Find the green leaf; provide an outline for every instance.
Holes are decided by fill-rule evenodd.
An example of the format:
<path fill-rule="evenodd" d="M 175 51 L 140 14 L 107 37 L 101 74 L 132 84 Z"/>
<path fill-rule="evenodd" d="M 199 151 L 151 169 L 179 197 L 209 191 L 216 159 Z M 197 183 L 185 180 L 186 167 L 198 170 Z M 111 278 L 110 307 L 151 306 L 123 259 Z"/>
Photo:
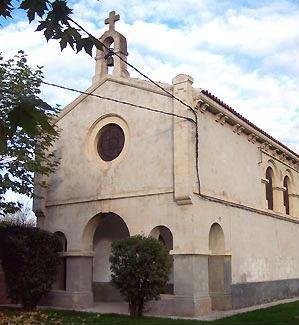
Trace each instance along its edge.
<path fill-rule="evenodd" d="M 2 120 L 0 120 L 0 154 L 3 154 L 7 146 L 6 147 L 7 138 L 9 133 L 9 129 L 6 123 Z"/>
<path fill-rule="evenodd" d="M 32 136 L 38 134 L 37 123 L 34 121 L 32 121 L 30 111 L 30 110 L 34 108 L 27 103 L 21 102 L 13 108 L 8 114 L 8 120 L 11 126 L 11 127 L 13 134 L 16 130 L 18 126 L 24 129 L 24 131 Z"/>
<path fill-rule="evenodd" d="M 75 38 L 74 37 L 73 30 L 75 29 L 71 28 L 69 28 L 64 31 L 63 30 L 62 36 L 60 42 L 61 50 L 63 50 L 68 44 L 74 49 Z"/>
<path fill-rule="evenodd" d="M 38 105 L 43 107 L 47 109 L 52 107 L 51 106 L 39 99 L 37 100 L 24 99 L 18 103 L 8 114 L 8 120 L 10 124 L 13 133 L 19 127 L 23 128 L 25 132 L 32 136 L 37 136 L 40 132 L 38 126 L 40 126 L 47 132 L 54 134 L 56 134 L 56 132 L 49 122 L 49 119 L 47 115 L 36 107 Z"/>
<path fill-rule="evenodd" d="M 13 7 L 11 3 L 13 1 L 9 0 L 4 0 L 0 1 L 0 16 L 3 16 L 4 18 L 8 17 L 12 18 L 11 13 L 11 12 L 13 9 Z"/>
<path fill-rule="evenodd" d="M 32 22 L 35 18 L 36 13 L 39 17 L 42 17 L 47 9 L 47 1 L 43 0 L 23 0 L 21 3 L 19 8 L 27 11 L 27 15 L 29 22 Z"/>
<path fill-rule="evenodd" d="M 97 49 L 102 50 L 103 48 L 103 43 L 98 39 L 93 36 L 90 36 L 91 41 L 93 42 Z"/>
<path fill-rule="evenodd" d="M 35 105 L 41 108 L 46 111 L 48 110 L 50 111 L 54 109 L 49 105 L 49 104 L 42 100 L 38 98 L 38 99 L 35 100 Z"/>
<path fill-rule="evenodd" d="M 47 41 L 53 37 L 54 33 L 53 29 L 49 28 L 46 28 L 44 32 L 44 36 L 46 37 Z"/>
<path fill-rule="evenodd" d="M 94 45 L 94 43 L 90 37 L 86 38 L 84 38 L 82 39 L 83 47 L 86 53 L 90 55 L 91 57 L 92 55 L 92 49 Z"/>
<path fill-rule="evenodd" d="M 48 22 L 46 21 L 41 21 L 35 31 L 42 31 L 42 30 L 47 28 L 48 26 Z"/>
<path fill-rule="evenodd" d="M 49 14 L 51 15 L 52 19 L 56 20 L 55 21 L 64 23 L 64 24 L 68 22 L 68 16 L 74 11 L 67 6 L 67 2 L 63 0 L 57 0 L 52 3 L 52 9 Z"/>

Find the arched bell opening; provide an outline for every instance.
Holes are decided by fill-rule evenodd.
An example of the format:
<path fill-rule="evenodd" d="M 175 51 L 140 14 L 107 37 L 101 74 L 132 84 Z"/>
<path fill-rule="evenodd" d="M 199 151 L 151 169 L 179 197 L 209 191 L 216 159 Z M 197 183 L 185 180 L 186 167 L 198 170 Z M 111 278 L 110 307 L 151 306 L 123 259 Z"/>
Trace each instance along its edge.
<path fill-rule="evenodd" d="M 66 237 L 64 233 L 60 231 L 57 231 L 53 234 L 58 237 L 61 243 L 61 249 L 62 247 L 61 256 L 60 260 L 61 259 L 60 263 L 58 267 L 56 279 L 53 284 L 52 287 L 53 290 L 66 290 L 66 282 L 67 268 L 66 257 L 62 254 L 67 251 L 67 241 Z"/>
<path fill-rule="evenodd" d="M 127 42 L 125 37 L 121 34 L 115 30 L 115 22 L 119 20 L 119 15 L 116 15 L 114 11 L 109 13 L 109 18 L 105 19 L 105 24 L 109 24 L 109 29 L 100 37 L 100 41 L 105 45 L 102 49 L 98 49 L 96 53 L 96 65 L 95 74 L 93 78 L 93 82 L 99 82 L 102 78 L 108 74 L 110 74 L 116 77 L 122 77 L 126 78 L 129 77 L 129 73 L 127 69 L 127 58 L 128 54 L 127 49 Z M 112 55 L 111 50 L 116 54 Z"/>
<path fill-rule="evenodd" d="M 111 75 L 113 74 L 114 66 L 114 39 L 110 36 L 106 38 L 103 43 L 104 43 L 105 47 L 104 48 L 104 57 L 106 69 L 106 73 Z"/>
<path fill-rule="evenodd" d="M 168 227 L 161 225 L 156 227 L 150 232 L 150 236 L 155 238 L 165 245 L 168 250 L 169 251 L 173 250 L 173 237 L 172 233 Z M 165 293 L 169 294 L 173 294 L 174 292 L 174 281 L 173 262 L 173 258 L 171 255 L 171 269 Z"/>
<path fill-rule="evenodd" d="M 121 217 L 114 213 L 108 212 L 110 213 L 100 213 L 92 219 L 96 219 L 96 224 L 93 220 L 89 221 L 95 226 L 93 233 L 92 245 L 94 253 L 93 266 L 93 285 L 94 301 L 122 301 L 123 299 L 119 292 L 112 286 L 111 279 L 111 275 L 109 258 L 111 251 L 111 245 L 113 241 L 126 238 L 130 236 L 129 231 L 125 223 Z"/>

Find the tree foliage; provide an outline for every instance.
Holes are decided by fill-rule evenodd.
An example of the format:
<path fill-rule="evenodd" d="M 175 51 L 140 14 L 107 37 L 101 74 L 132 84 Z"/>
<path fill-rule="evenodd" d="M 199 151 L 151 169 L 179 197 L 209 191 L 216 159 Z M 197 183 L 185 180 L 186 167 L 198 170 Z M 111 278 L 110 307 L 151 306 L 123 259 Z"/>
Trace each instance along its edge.
<path fill-rule="evenodd" d="M 32 202 L 28 199 L 23 205 L 21 209 L 15 213 L 11 214 L 6 214 L 4 217 L 0 216 L 0 222 L 12 225 L 25 226 L 33 227 L 36 226 L 36 218 L 32 210 Z"/>
<path fill-rule="evenodd" d="M 141 316 L 146 302 L 153 299 L 158 299 L 165 288 L 168 278 L 171 266 L 170 256 L 166 247 L 161 242 L 154 238 L 139 235 L 113 242 L 110 259 L 112 276 L 112 282 L 124 297 L 129 304 L 130 316 Z"/>
<path fill-rule="evenodd" d="M 57 164 L 47 150 L 52 144 L 57 133 L 53 127 L 49 115 L 55 113 L 53 109 L 38 97 L 40 84 L 42 80 L 42 73 L 40 68 L 32 72 L 26 63 L 26 59 L 23 53 L 19 53 L 17 59 L 4 62 L 0 55 L 0 167 L 1 171 L 0 176 L 0 216 L 9 213 L 13 213 L 21 208 L 21 204 L 13 202 L 4 202 L 4 195 L 9 189 L 17 193 L 31 195 L 33 194 L 33 172 L 48 175 Z M 65 0 L 2 0 L 0 4 L 0 16 L 11 20 L 16 10 L 22 10 L 26 12 L 29 23 L 33 21 L 38 21 L 36 31 L 42 32 L 47 40 L 53 39 L 59 41 L 61 50 L 69 46 L 77 52 L 83 50 L 91 56 L 93 48 L 102 49 L 103 44 L 75 21 L 71 16 L 73 12 Z"/>
<path fill-rule="evenodd" d="M 57 268 L 60 262 L 60 258 L 58 252 L 62 250 L 60 239 L 54 235 L 38 228 L 18 226 L 7 225 L 4 227 L 0 227 L 0 257 L 5 276 L 9 296 L 14 303 L 21 303 L 24 309 L 31 309 L 35 308 L 39 301 L 50 289 L 55 279 L 57 272 Z"/>
<path fill-rule="evenodd" d="M 103 44 L 75 21 L 71 16 L 74 11 L 70 8 L 65 0 L 57 0 L 53 1 L 47 0 L 23 0 L 19 2 L 20 4 L 17 9 L 16 1 L 10 0 L 6 0 L 0 2 L 0 17 L 9 18 L 13 18 L 13 11 L 16 9 L 26 10 L 27 16 L 30 23 L 38 18 L 39 22 L 36 31 L 42 31 L 47 40 L 54 39 L 59 40 L 61 51 L 68 45 L 77 52 L 81 51 L 82 49 L 92 57 L 92 49 L 95 47 L 99 49 L 102 49 Z"/>
<path fill-rule="evenodd" d="M 48 175 L 54 170 L 58 163 L 53 152 L 48 151 L 58 135 L 57 131 L 53 125 L 53 118 L 59 109 L 50 106 L 39 98 L 41 84 L 43 76 L 41 68 L 33 70 L 28 66 L 26 55 L 21 50 L 15 57 L 6 61 L 0 56 L 0 131 L 1 135 L 0 148 L 0 216 L 9 213 L 13 213 L 21 208 L 21 204 L 14 202 L 5 202 L 4 197 L 5 193 L 9 190 L 20 194 L 33 195 L 33 173 L 38 173 L 42 175 Z"/>

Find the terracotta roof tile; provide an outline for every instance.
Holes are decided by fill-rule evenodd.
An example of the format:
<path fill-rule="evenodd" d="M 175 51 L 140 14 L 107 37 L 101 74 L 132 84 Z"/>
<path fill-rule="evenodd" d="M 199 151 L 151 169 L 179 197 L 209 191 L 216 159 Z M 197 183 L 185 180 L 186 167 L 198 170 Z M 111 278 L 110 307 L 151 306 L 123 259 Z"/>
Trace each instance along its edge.
<path fill-rule="evenodd" d="M 214 95 L 209 92 L 210 91 L 205 90 L 201 90 L 201 91 L 204 95 L 208 97 L 220 105 L 239 118 L 258 131 L 288 151 L 294 155 L 298 158 L 299 158 L 299 155 L 295 152 L 293 151 L 285 145 L 276 139 L 274 138 L 263 130 L 258 127 L 240 114 L 231 107 L 218 98 Z"/>

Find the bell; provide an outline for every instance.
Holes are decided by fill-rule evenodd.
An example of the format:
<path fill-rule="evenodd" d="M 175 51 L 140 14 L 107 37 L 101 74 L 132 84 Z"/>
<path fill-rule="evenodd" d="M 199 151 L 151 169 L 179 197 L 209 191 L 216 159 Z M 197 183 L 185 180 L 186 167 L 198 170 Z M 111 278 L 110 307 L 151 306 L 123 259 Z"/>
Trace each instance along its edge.
<path fill-rule="evenodd" d="M 108 56 L 107 60 L 106 58 L 107 63 L 107 67 L 113 67 L 114 65 L 114 60 L 112 56 Z"/>

